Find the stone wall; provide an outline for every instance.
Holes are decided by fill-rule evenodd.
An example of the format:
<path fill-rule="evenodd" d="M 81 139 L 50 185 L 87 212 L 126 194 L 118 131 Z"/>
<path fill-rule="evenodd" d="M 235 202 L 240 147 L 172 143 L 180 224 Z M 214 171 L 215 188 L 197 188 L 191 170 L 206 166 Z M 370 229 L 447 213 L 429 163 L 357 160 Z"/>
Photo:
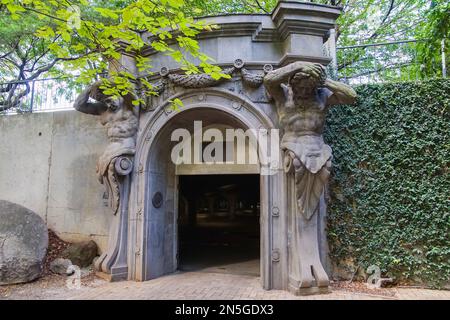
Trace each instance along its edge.
<path fill-rule="evenodd" d="M 49 227 L 65 240 L 74 241 L 93 239 L 103 251 L 106 247 L 111 213 L 103 196 L 104 188 L 97 180 L 95 172 L 97 158 L 103 151 L 107 142 L 105 130 L 98 122 L 96 118 L 74 111 L 55 112 L 0 116 L 0 199 L 11 201 L 24 206 L 34 211 L 44 219 Z"/>

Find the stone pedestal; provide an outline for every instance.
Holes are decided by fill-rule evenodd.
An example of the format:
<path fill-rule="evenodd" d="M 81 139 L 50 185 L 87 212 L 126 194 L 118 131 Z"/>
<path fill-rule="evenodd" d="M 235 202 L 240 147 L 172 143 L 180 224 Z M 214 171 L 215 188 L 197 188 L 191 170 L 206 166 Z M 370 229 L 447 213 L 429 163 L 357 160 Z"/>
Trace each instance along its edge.
<path fill-rule="evenodd" d="M 318 220 L 320 219 L 319 214 L 319 209 L 310 219 L 306 219 L 298 210 L 297 200 L 295 192 L 295 184 L 293 174 L 288 174 L 288 209 L 289 215 L 288 226 L 289 274 L 289 291 L 296 295 L 307 295 L 321 293 L 328 293 L 329 278 L 323 267 L 320 257 L 319 245 L 320 245 Z"/>

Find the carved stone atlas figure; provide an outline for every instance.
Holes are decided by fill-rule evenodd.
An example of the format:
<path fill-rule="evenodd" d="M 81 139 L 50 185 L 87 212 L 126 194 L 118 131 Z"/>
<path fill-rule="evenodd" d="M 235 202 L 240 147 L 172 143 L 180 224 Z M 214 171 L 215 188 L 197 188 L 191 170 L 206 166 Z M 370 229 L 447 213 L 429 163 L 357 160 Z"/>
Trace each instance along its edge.
<path fill-rule="evenodd" d="M 327 288 L 329 282 L 328 277 L 320 261 L 318 242 L 318 232 L 317 223 L 320 199 L 323 195 L 330 173 L 331 166 L 332 150 L 324 141 L 322 136 L 327 110 L 331 105 L 340 104 L 353 104 L 356 97 L 355 91 L 347 85 L 327 79 L 323 65 L 306 62 L 296 62 L 270 72 L 265 77 L 264 82 L 269 95 L 274 99 L 279 117 L 280 129 L 284 130 L 281 142 L 281 147 L 284 154 L 284 169 L 293 183 L 295 197 L 288 197 L 291 204 L 295 202 L 289 211 L 289 250 L 291 258 L 289 264 L 289 289 L 295 293 L 301 293 L 302 289 L 317 287 Z"/>
<path fill-rule="evenodd" d="M 132 168 L 132 158 L 135 153 L 136 134 L 138 129 L 138 109 L 132 105 L 133 96 L 131 93 L 123 97 L 116 98 L 104 95 L 100 89 L 101 81 L 99 81 L 90 86 L 79 95 L 74 104 L 74 108 L 79 111 L 88 114 L 100 116 L 100 121 L 107 129 L 107 134 L 109 142 L 105 150 L 98 160 L 97 165 L 97 174 L 100 182 L 106 186 L 110 206 L 112 209 L 114 216 L 111 228 L 111 235 L 108 250 L 96 261 L 95 265 L 97 270 L 109 273 L 111 268 L 121 260 L 116 243 L 120 242 L 120 238 L 126 236 L 121 230 L 120 225 L 127 217 L 127 206 L 129 193 L 130 175 Z"/>

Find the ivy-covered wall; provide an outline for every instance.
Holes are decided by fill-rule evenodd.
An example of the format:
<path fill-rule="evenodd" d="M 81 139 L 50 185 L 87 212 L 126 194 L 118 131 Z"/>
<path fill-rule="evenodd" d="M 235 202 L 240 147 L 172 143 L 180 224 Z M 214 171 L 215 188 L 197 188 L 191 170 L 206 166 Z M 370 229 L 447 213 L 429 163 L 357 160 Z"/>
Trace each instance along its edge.
<path fill-rule="evenodd" d="M 449 174 L 450 152 L 450 80 L 437 79 L 424 82 L 395 83 L 375 85 L 364 85 L 356 88 L 359 96 L 356 106 L 337 106 L 329 112 L 325 140 L 332 146 L 334 154 L 334 167 L 330 190 L 328 233 L 331 258 L 338 270 L 343 268 L 352 273 L 357 267 L 364 272 L 370 264 L 380 266 L 383 275 L 393 277 L 397 282 L 419 283 L 438 287 L 450 281 L 450 181 Z"/>

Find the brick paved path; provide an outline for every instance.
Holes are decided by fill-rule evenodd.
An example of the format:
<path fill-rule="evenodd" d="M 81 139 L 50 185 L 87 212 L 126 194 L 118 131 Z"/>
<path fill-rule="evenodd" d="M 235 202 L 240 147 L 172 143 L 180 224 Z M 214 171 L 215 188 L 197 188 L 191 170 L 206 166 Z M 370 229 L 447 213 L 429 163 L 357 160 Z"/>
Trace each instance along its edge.
<path fill-rule="evenodd" d="M 79 292 L 74 291 L 68 299 L 188 299 L 196 299 L 200 300 L 211 299 L 301 299 L 309 300 L 326 299 L 354 300 L 365 299 L 450 299 L 450 291 L 445 291 L 418 289 L 388 289 L 395 291 L 395 296 L 389 297 L 350 292 L 342 290 L 334 290 L 331 294 L 297 297 L 283 291 L 275 290 L 267 291 L 262 289 L 258 278 L 252 276 L 201 272 L 180 272 L 149 281 L 143 282 L 126 281 L 126 282 L 107 283 Z"/>

